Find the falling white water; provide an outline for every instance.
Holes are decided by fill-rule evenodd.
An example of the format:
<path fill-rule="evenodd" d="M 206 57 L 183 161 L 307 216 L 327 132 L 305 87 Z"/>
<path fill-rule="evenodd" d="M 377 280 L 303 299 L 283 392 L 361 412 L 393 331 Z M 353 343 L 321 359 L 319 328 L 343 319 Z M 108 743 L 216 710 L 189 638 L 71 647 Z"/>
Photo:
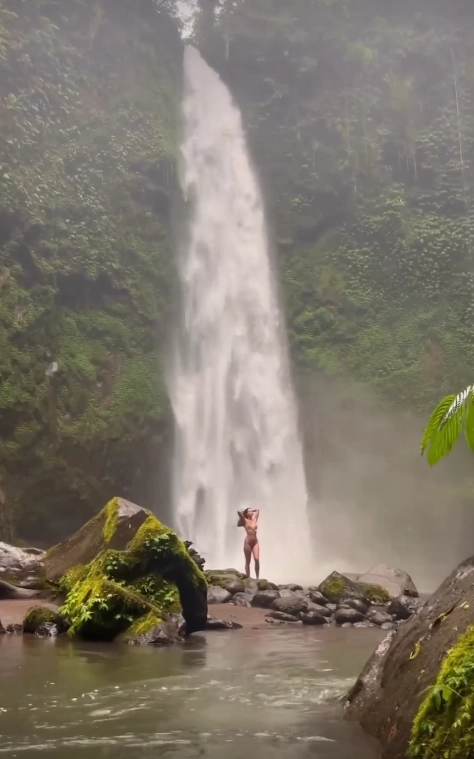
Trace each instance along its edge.
<path fill-rule="evenodd" d="M 237 511 L 249 507 L 260 509 L 261 576 L 280 582 L 308 582 L 314 575 L 306 505 L 307 501 L 301 442 L 298 435 L 295 404 L 287 364 L 286 349 L 272 270 L 261 192 L 250 161 L 240 114 L 225 84 L 192 47 L 186 47 L 184 67 L 183 138 L 181 149 L 183 193 L 189 206 L 189 229 L 179 262 L 183 302 L 182 322 L 169 383 L 176 424 L 176 448 L 174 466 L 174 503 L 176 526 L 183 538 L 192 540 L 211 568 L 235 567 L 243 571 L 243 530 L 237 528 Z"/>

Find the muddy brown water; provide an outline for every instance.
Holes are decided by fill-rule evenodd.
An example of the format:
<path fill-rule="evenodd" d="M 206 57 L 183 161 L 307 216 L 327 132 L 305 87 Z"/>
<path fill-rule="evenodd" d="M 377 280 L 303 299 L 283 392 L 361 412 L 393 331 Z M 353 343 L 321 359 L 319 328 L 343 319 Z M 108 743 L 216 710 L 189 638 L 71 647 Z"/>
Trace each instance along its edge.
<path fill-rule="evenodd" d="M 377 759 L 378 751 L 356 725 L 343 722 L 337 700 L 348 688 L 381 638 L 379 630 L 297 628 L 282 626 L 192 636 L 185 646 L 162 650 L 114 645 L 102 646 L 72 643 L 67 639 L 39 640 L 29 637 L 0 636 L 0 753 L 12 758 L 103 759 L 252 759 Z"/>

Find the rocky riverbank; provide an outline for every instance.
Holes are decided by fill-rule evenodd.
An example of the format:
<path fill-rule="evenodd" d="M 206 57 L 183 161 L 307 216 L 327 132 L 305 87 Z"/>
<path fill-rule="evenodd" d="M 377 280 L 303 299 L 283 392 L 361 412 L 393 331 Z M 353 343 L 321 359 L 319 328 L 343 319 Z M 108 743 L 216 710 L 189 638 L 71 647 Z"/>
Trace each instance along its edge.
<path fill-rule="evenodd" d="M 208 589 L 208 604 L 212 610 L 229 606 L 263 611 L 265 622 L 269 624 L 298 624 L 315 626 L 334 625 L 359 628 L 378 627 L 388 631 L 396 629 L 399 624 L 412 616 L 422 605 L 416 587 L 408 574 L 398 569 L 384 565 L 378 565 L 365 574 L 350 578 L 335 571 L 319 584 L 305 588 L 297 584 L 277 585 L 267 580 L 253 580 L 233 569 L 207 571 Z"/>

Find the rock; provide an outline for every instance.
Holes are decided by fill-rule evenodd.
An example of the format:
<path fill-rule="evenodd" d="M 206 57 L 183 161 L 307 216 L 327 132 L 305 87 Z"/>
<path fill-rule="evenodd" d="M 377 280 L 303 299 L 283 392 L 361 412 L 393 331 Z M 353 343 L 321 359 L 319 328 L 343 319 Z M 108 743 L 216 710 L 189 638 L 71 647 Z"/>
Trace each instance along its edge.
<path fill-rule="evenodd" d="M 313 612 L 317 613 L 322 616 L 329 619 L 332 615 L 332 611 L 325 606 L 321 606 L 310 602 L 308 605 L 308 613 Z"/>
<path fill-rule="evenodd" d="M 186 548 L 190 556 L 196 564 L 201 571 L 204 571 L 205 559 L 199 555 L 199 554 L 193 546 L 192 542 L 188 541 L 183 541 Z"/>
<path fill-rule="evenodd" d="M 309 589 L 308 596 L 313 603 L 326 606 L 330 602 L 322 593 L 317 590 Z"/>
<path fill-rule="evenodd" d="M 334 612 L 336 611 L 338 607 L 337 604 L 333 604 L 329 603 L 326 606 L 326 607 L 329 611 Z"/>
<path fill-rule="evenodd" d="M 388 623 L 392 624 L 393 622 L 392 616 L 386 612 L 379 611 L 375 608 L 373 608 L 368 611 L 367 615 L 367 619 L 375 625 L 382 627 L 384 624 Z"/>
<path fill-rule="evenodd" d="M 208 617 L 206 629 L 211 631 L 228 630 L 233 630 L 242 629 L 242 625 L 239 624 L 233 621 L 229 621 L 221 620 L 210 617 Z"/>
<path fill-rule="evenodd" d="M 232 594 L 226 590 L 218 586 L 212 586 L 208 588 L 207 595 L 207 601 L 209 605 L 218 604 L 223 604 L 228 602 L 232 598 Z"/>
<path fill-rule="evenodd" d="M 365 617 L 361 612 L 354 609 L 348 608 L 340 608 L 335 612 L 334 617 L 335 623 L 342 626 L 346 623 L 356 624 L 356 623 L 365 621 Z"/>
<path fill-rule="evenodd" d="M 271 590 L 266 590 L 264 591 L 258 591 L 253 597 L 251 603 L 252 607 L 263 608 L 272 608 L 273 604 L 279 597 L 279 592 Z"/>
<path fill-rule="evenodd" d="M 410 575 L 402 570 L 385 564 L 380 564 L 375 566 L 366 573 L 358 577 L 358 582 L 369 585 L 378 585 L 384 588 L 392 599 L 403 595 L 418 598 L 419 594 L 417 589 Z"/>
<path fill-rule="evenodd" d="M 323 625 L 328 624 L 328 620 L 323 616 L 317 612 L 313 611 L 309 611 L 300 615 L 301 620 L 304 625 L 308 625 L 319 626 Z"/>
<path fill-rule="evenodd" d="M 381 625 L 381 629 L 388 630 L 392 630 L 396 628 L 396 625 L 392 622 L 385 622 Z"/>
<path fill-rule="evenodd" d="M 274 600 L 272 606 L 273 610 L 296 616 L 307 611 L 308 607 L 308 601 L 304 598 L 292 593 L 292 595 L 278 598 Z"/>
<path fill-rule="evenodd" d="M 291 584 L 279 585 L 278 588 L 280 590 L 288 590 L 293 592 L 302 591 L 303 591 L 303 587 L 297 584 L 293 584 L 289 583 Z"/>
<path fill-rule="evenodd" d="M 58 631 L 56 634 L 66 633 L 68 629 L 68 625 L 65 619 L 56 611 L 47 607 L 36 606 L 29 609 L 26 614 L 23 623 L 23 632 L 27 634 L 33 634 L 37 633 L 38 629 L 44 625 L 54 625 Z"/>
<path fill-rule="evenodd" d="M 43 595 L 42 591 L 23 588 L 21 587 L 15 586 L 5 581 L 0 580 L 0 600 L 24 600 L 37 598 Z"/>
<path fill-rule="evenodd" d="M 45 553 L 39 549 L 29 548 L 25 550 L 0 541 L 0 578 L 12 582 L 19 586 L 36 588 L 45 585 L 42 576 L 44 565 L 44 561 Z"/>
<path fill-rule="evenodd" d="M 414 598 L 407 596 L 401 596 L 390 603 L 388 607 L 388 613 L 398 620 L 405 620 L 410 618 L 414 614 L 423 606 L 423 602 L 419 599 Z"/>
<path fill-rule="evenodd" d="M 36 637 L 41 638 L 55 638 L 62 633 L 60 629 L 54 622 L 45 622 L 40 625 L 35 632 Z"/>
<path fill-rule="evenodd" d="M 390 601 L 389 593 L 381 586 L 357 582 L 337 572 L 333 572 L 319 585 L 319 590 L 330 602 L 335 603 L 352 598 L 357 598 L 369 603 L 382 603 Z"/>
<path fill-rule="evenodd" d="M 56 577 L 60 568 L 70 567 L 61 578 L 61 590 L 68 595 L 60 613 L 71 622 L 70 634 L 87 639 L 100 640 L 112 640 L 120 635 L 131 641 L 143 638 L 152 645 L 161 645 L 165 637 L 176 639 L 176 622 L 172 615 L 183 615 L 186 623 L 186 635 L 207 628 L 207 584 L 204 576 L 175 532 L 161 524 L 152 513 L 116 497 L 94 518 L 73 536 L 52 550 L 45 561 L 49 578 Z M 95 550 L 99 552 L 84 566 L 82 559 L 92 556 Z M 78 565 L 71 564 L 71 554 L 79 561 Z"/>
<path fill-rule="evenodd" d="M 353 624 L 348 622 L 346 622 L 341 625 L 341 628 L 352 628 L 353 626 Z"/>
<path fill-rule="evenodd" d="M 288 614 L 283 612 L 277 611 L 273 611 L 268 612 L 267 617 L 289 623 L 297 623 L 301 620 L 296 616 Z"/>
<path fill-rule="evenodd" d="M 114 498 L 104 509 L 69 538 L 48 551 L 45 560 L 45 576 L 48 581 L 54 583 L 59 581 L 69 570 L 79 565 L 87 565 L 96 558 L 103 549 L 124 550 L 151 513 L 139 506 L 121 498 Z"/>
<path fill-rule="evenodd" d="M 230 604 L 237 606 L 248 608 L 251 607 L 251 602 L 254 596 L 252 594 L 242 593 L 237 593 L 230 599 Z"/>
<path fill-rule="evenodd" d="M 23 628 L 21 624 L 20 624 L 14 623 L 16 624 L 11 624 L 7 625 L 6 630 L 7 633 L 12 634 L 16 634 L 21 635 L 23 632 Z"/>
<path fill-rule="evenodd" d="M 366 602 L 358 598 L 349 598 L 344 604 L 349 608 L 351 608 L 361 612 L 364 615 L 366 615 L 369 609 L 369 604 Z"/>
<path fill-rule="evenodd" d="M 0 619 L 0 635 L 6 634 L 6 631 Z"/>
<path fill-rule="evenodd" d="M 474 690 L 473 652 L 474 646 L 474 557 L 460 564 L 417 613 L 389 633 L 367 664 L 347 698 L 345 716 L 360 723 L 365 731 L 380 741 L 383 759 L 400 759 L 406 756 L 410 739 L 413 756 L 440 757 L 469 757 L 474 755 L 473 717 L 471 711 L 461 720 Z"/>
<path fill-rule="evenodd" d="M 258 590 L 273 590 L 278 591 L 278 586 L 273 583 L 268 581 L 269 580 L 262 579 L 257 581 L 257 584 Z"/>
<path fill-rule="evenodd" d="M 355 628 L 371 628 L 376 627 L 376 625 L 367 620 L 357 622 L 353 624 L 354 629 Z"/>
<path fill-rule="evenodd" d="M 242 580 L 237 579 L 232 581 L 225 586 L 225 590 L 232 595 L 239 593 L 245 593 L 245 586 Z"/>

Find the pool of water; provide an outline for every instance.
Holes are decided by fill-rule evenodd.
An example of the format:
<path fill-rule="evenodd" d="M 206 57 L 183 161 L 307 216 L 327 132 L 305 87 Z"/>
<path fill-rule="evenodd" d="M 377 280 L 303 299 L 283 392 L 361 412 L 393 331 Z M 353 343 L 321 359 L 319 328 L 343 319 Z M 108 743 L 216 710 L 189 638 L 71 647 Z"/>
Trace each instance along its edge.
<path fill-rule="evenodd" d="M 378 751 L 357 726 L 342 721 L 338 699 L 349 687 L 382 636 L 378 630 L 292 628 L 283 626 L 267 629 L 197 635 L 182 647 L 160 649 L 74 644 L 65 639 L 47 641 L 7 636 L 0 637 L 0 755 L 68 759 L 167 759 L 251 759 L 376 759 Z"/>

